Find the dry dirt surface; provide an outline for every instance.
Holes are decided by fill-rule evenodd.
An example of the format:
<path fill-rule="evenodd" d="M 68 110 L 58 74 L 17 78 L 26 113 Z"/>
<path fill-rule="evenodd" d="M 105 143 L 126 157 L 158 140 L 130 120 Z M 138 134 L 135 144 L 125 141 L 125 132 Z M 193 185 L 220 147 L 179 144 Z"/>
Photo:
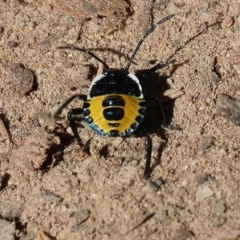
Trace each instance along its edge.
<path fill-rule="evenodd" d="M 234 240 L 240 239 L 240 61 L 240 3 L 236 0 L 202 1 L 172 0 L 75 0 L 71 1 L 59 0 L 0 0 L 0 240 L 36 240 L 117 239 L 160 239 L 183 240 L 187 239 Z M 155 102 L 149 103 L 144 124 L 153 141 L 151 176 L 148 182 L 142 178 L 145 163 L 146 147 L 144 136 L 140 133 L 126 139 L 101 137 L 82 122 L 78 129 L 85 145 L 82 149 L 75 141 L 66 117 L 69 109 L 83 106 L 81 101 L 75 101 L 66 108 L 55 122 L 51 116 L 66 99 L 75 94 L 87 94 L 92 79 L 104 70 L 103 65 L 88 55 L 78 51 L 60 50 L 59 46 L 72 45 L 88 49 L 105 61 L 113 68 L 124 68 L 139 40 L 153 23 L 173 13 L 175 17 L 160 26 L 144 41 L 129 70 L 137 74 L 142 82 L 144 94 L 157 97 L 162 103 L 169 128 L 162 128 L 162 117 Z M 166 67 L 144 77 L 144 71 L 159 63 L 173 62 Z"/>

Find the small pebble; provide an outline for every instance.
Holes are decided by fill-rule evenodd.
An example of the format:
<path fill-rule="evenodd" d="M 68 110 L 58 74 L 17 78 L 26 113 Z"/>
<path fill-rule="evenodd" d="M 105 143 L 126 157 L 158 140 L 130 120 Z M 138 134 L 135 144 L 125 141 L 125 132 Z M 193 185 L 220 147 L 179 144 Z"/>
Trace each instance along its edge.
<path fill-rule="evenodd" d="M 28 25 L 29 30 L 33 30 L 36 26 L 36 22 L 29 22 Z"/>
<path fill-rule="evenodd" d="M 177 229 L 175 233 L 174 232 L 174 237 L 171 239 L 176 240 L 184 240 L 191 239 L 193 238 L 193 234 L 190 230 L 186 228 L 181 228 L 183 229 Z"/>
<path fill-rule="evenodd" d="M 213 211 L 216 213 L 224 213 L 226 211 L 226 207 L 225 206 L 222 202 L 220 202 L 216 203 L 213 207 Z"/>
<path fill-rule="evenodd" d="M 139 6 L 135 6 L 137 5 L 133 6 L 133 10 L 136 12 L 139 8 Z"/>
<path fill-rule="evenodd" d="M 11 49 L 15 48 L 19 45 L 18 42 L 14 41 L 8 41 L 7 46 Z"/>
<path fill-rule="evenodd" d="M 230 28 L 233 24 L 233 19 L 229 16 L 228 16 L 224 18 L 221 24 L 221 27 L 224 29 Z"/>
<path fill-rule="evenodd" d="M 31 91 L 34 83 L 34 77 L 33 73 L 30 69 L 26 68 L 21 64 L 16 64 L 11 67 L 11 71 L 13 74 L 16 80 L 15 83 L 15 91 L 19 93 L 19 94 L 23 96 L 24 95 Z"/>
<path fill-rule="evenodd" d="M 177 12 L 178 11 L 178 7 L 173 3 L 171 1 L 168 5 L 168 9 L 169 13 L 173 14 Z"/>
<path fill-rule="evenodd" d="M 200 144 L 200 148 L 201 150 L 205 150 L 207 149 L 214 144 L 214 140 L 216 140 L 211 136 L 205 136 L 203 137 L 202 138 Z"/>
<path fill-rule="evenodd" d="M 205 186 L 203 187 L 198 189 L 196 195 L 196 201 L 199 202 L 213 195 L 213 191 L 207 186 Z"/>
<path fill-rule="evenodd" d="M 240 126 L 240 101 L 238 100 L 231 99 L 231 98 L 225 95 L 221 94 L 218 97 L 216 104 L 216 107 L 217 113 L 225 117 L 237 126 Z"/>
<path fill-rule="evenodd" d="M 81 209 L 77 211 L 76 211 L 73 216 L 76 220 L 77 222 L 77 224 L 81 224 L 82 223 L 88 219 L 90 215 L 90 211 L 87 209 Z"/>
<path fill-rule="evenodd" d="M 180 216 L 186 218 L 191 216 L 191 212 L 188 210 L 186 209 L 184 209 L 180 211 Z"/>
<path fill-rule="evenodd" d="M 203 174 L 198 176 L 197 175 L 196 181 L 198 185 L 199 183 L 199 185 L 203 183 L 208 180 L 208 174 Z"/>
<path fill-rule="evenodd" d="M 215 227 L 219 227 L 225 224 L 223 223 L 226 223 L 226 217 L 222 216 L 218 216 L 214 219 L 213 220 L 213 226 Z M 226 239 L 234 239 L 232 238 L 223 238 Z"/>
<path fill-rule="evenodd" d="M 0 219 L 0 233 L 1 239 L 12 240 L 16 239 L 14 235 L 14 234 L 16 230 L 16 226 L 15 222 L 13 222 L 11 223 L 5 220 Z"/>
<path fill-rule="evenodd" d="M 4 33 L 4 29 L 1 25 L 0 28 L 0 40 L 3 35 Z"/>

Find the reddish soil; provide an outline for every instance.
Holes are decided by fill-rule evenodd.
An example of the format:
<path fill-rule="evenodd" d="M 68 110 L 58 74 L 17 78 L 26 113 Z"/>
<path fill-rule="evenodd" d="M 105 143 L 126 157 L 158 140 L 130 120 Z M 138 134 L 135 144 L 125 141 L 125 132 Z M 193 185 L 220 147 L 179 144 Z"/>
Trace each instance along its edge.
<path fill-rule="evenodd" d="M 160 239 L 183 240 L 187 239 L 236 240 L 240 238 L 240 82 L 240 3 L 234 0 L 202 1 L 122 0 L 90 0 L 58 1 L 6 0 L 0 2 L 0 239 L 38 240 L 115 239 Z M 140 134 L 127 139 L 102 137 L 93 131 L 84 123 L 79 132 L 86 146 L 83 150 L 74 140 L 66 115 L 69 109 L 83 106 L 77 100 L 64 110 L 56 123 L 51 117 L 61 104 L 73 94 L 87 94 L 92 79 L 104 70 L 102 64 L 82 52 L 56 49 L 67 44 L 89 49 L 113 68 L 121 68 L 125 66 L 138 41 L 152 24 L 172 13 L 175 17 L 160 26 L 144 41 L 130 68 L 131 72 L 141 74 L 140 70 L 149 69 L 159 62 L 165 63 L 172 60 L 176 62 L 144 79 L 144 93 L 159 97 L 163 104 L 168 124 L 175 126 L 172 130 L 162 128 L 162 118 L 155 103 L 149 104 L 143 125 L 149 132 L 153 142 L 151 179 L 147 181 L 142 178 L 145 163 L 146 145 L 144 137 Z"/>

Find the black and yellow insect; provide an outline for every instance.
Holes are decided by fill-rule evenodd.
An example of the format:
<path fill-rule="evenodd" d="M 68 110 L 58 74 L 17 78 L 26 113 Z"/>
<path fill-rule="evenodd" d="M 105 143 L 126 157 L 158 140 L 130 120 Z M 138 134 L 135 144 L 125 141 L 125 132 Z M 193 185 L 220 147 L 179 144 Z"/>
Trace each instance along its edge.
<path fill-rule="evenodd" d="M 69 98 L 56 112 L 53 116 L 55 119 L 59 115 L 66 106 L 76 98 L 83 101 L 83 108 L 70 109 L 67 116 L 70 123 L 70 126 L 77 141 L 80 146 L 84 146 L 77 130 L 76 123 L 73 117 L 75 115 L 83 115 L 86 121 L 92 129 L 101 135 L 109 137 L 126 137 L 135 132 L 140 126 L 145 116 L 146 110 L 146 101 L 150 100 L 155 98 L 145 99 L 142 92 L 142 87 L 139 80 L 135 75 L 128 72 L 128 70 L 135 56 L 144 40 L 157 26 L 173 17 L 175 15 L 170 15 L 153 25 L 145 34 L 138 44 L 124 69 L 113 69 L 91 52 L 85 49 L 72 46 L 59 47 L 59 49 L 68 49 L 81 51 L 86 53 L 103 64 L 106 70 L 103 74 L 96 76 L 93 80 L 90 87 L 88 95 L 77 94 Z M 147 153 L 144 173 L 143 177 L 147 180 L 150 176 L 150 170 L 152 147 L 152 140 L 148 133 L 142 128 L 142 130 L 145 134 L 147 145 Z M 169 64 L 158 64 L 146 72 L 149 74 L 168 65 Z"/>

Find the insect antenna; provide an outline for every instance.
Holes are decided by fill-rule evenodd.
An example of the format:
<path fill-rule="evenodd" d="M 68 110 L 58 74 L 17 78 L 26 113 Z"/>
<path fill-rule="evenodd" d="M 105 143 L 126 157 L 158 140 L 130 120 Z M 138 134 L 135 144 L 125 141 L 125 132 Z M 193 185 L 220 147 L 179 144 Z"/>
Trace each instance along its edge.
<path fill-rule="evenodd" d="M 102 63 L 106 69 L 109 69 L 109 66 L 102 60 L 93 53 L 85 49 L 77 47 L 70 45 L 68 46 L 61 46 L 56 48 L 59 49 L 68 49 L 72 50 L 79 51 L 83 52 L 94 58 L 98 61 Z"/>
<path fill-rule="evenodd" d="M 138 44 L 129 60 L 124 70 L 127 71 L 128 71 L 129 68 L 135 56 L 143 42 L 147 37 L 148 35 L 154 31 L 157 26 L 165 22 L 166 21 L 167 21 L 173 17 L 174 17 L 174 14 L 173 14 L 161 20 L 156 23 L 149 29 L 138 43 Z"/>

